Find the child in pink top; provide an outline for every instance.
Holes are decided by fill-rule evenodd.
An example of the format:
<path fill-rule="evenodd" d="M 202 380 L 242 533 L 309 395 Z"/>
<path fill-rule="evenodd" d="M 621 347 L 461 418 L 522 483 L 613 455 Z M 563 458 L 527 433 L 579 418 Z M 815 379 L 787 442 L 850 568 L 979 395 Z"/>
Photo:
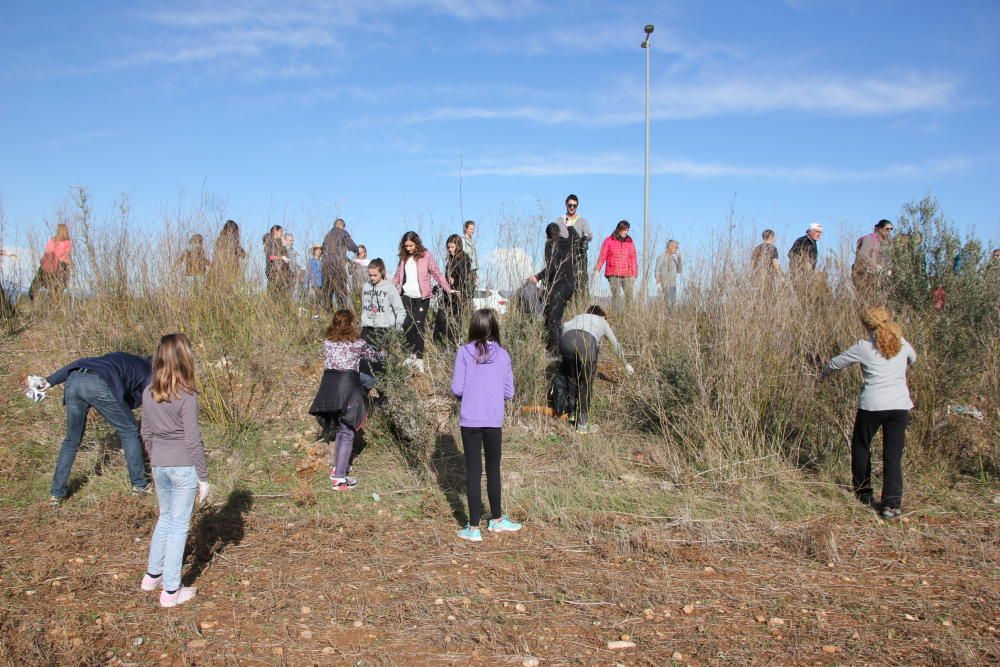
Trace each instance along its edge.
<path fill-rule="evenodd" d="M 44 288 L 54 297 L 59 295 L 68 285 L 72 245 L 66 224 L 60 222 L 56 229 L 56 234 L 46 242 L 45 249 L 39 268 L 29 288 L 29 298 L 33 301 L 39 289 Z"/>

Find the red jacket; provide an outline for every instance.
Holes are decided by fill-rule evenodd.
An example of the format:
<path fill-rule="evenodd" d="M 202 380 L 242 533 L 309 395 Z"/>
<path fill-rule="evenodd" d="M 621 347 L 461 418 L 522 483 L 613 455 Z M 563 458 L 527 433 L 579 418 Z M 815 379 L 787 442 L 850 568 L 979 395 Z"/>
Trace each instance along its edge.
<path fill-rule="evenodd" d="M 597 262 L 596 270 L 598 271 L 606 263 L 605 277 L 638 277 L 638 261 L 634 242 L 630 236 L 623 240 L 613 235 L 605 239 L 601 247 Z"/>

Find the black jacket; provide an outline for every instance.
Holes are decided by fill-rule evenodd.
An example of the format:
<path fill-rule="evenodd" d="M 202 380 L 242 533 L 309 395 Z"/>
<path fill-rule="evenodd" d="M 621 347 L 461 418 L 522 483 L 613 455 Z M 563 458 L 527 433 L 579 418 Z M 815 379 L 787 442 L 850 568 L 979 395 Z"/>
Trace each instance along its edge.
<path fill-rule="evenodd" d="M 803 267 L 808 262 L 811 269 L 815 271 L 818 257 L 818 253 L 817 242 L 811 239 L 806 235 L 804 235 L 795 240 L 788 253 L 788 257 L 792 266 L 798 266 Z"/>
<path fill-rule="evenodd" d="M 571 287 L 573 283 L 573 260 L 570 240 L 559 237 L 554 240 L 547 240 L 545 248 L 545 267 L 535 276 L 538 280 L 545 281 L 549 293 L 556 287 Z"/>

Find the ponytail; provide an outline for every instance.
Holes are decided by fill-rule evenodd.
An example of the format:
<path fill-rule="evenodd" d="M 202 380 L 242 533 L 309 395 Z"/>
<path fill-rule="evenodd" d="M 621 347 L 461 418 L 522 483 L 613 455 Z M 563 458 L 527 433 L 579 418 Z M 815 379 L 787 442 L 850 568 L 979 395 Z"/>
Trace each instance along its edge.
<path fill-rule="evenodd" d="M 902 342 L 902 329 L 898 324 L 892 321 L 889 313 L 884 307 L 870 307 L 865 310 L 862 316 L 863 324 L 875 335 L 875 346 L 879 353 L 888 360 L 894 357 L 901 351 Z"/>

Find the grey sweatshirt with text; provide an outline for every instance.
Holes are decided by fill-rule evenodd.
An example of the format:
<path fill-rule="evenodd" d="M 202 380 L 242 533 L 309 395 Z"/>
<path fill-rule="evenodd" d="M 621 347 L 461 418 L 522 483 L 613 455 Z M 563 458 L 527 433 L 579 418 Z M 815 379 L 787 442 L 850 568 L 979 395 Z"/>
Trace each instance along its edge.
<path fill-rule="evenodd" d="M 361 327 L 402 329 L 406 315 L 399 292 L 388 280 L 384 279 L 374 286 L 370 281 L 365 283 L 362 293 L 361 304 Z"/>

